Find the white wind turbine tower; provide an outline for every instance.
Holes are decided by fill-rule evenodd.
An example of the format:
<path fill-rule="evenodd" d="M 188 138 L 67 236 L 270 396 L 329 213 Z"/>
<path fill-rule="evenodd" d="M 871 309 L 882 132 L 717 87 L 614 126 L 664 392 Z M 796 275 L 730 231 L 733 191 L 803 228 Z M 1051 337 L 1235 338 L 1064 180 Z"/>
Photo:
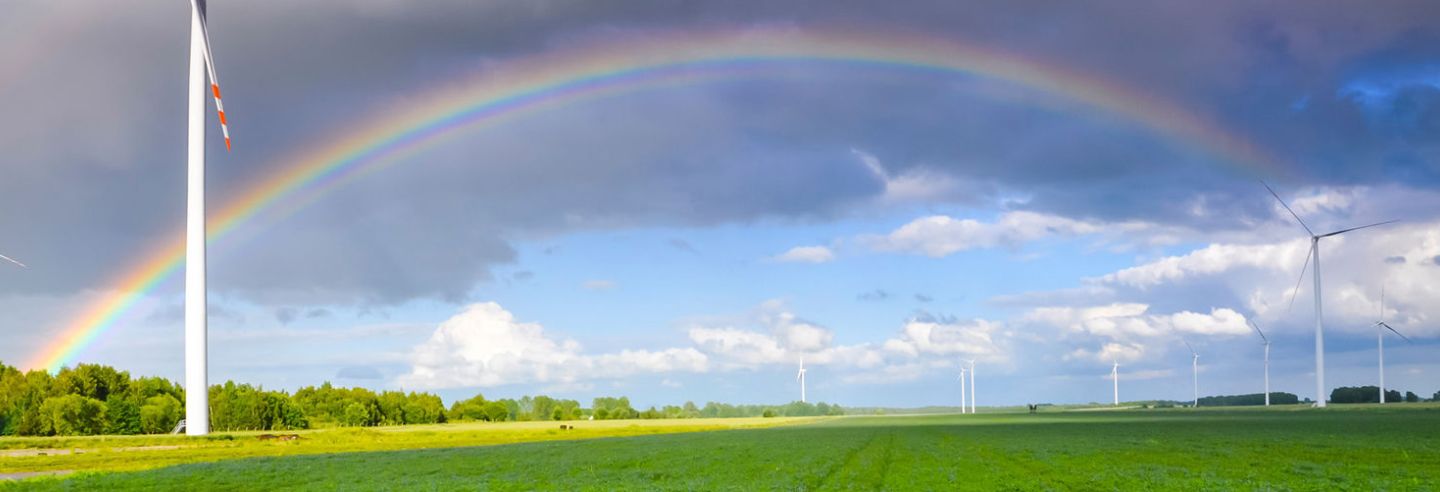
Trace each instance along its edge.
<path fill-rule="evenodd" d="M 1193 396 L 1193 407 L 1198 409 L 1198 354 L 1188 342 L 1188 341 L 1181 339 L 1192 353 L 1192 366 Z"/>
<path fill-rule="evenodd" d="M 1315 318 L 1316 376 L 1316 407 L 1326 407 L 1326 401 L 1324 374 L 1324 355 L 1321 274 L 1320 263 L 1320 239 L 1335 236 L 1357 230 L 1397 222 L 1393 220 L 1340 230 L 1324 234 L 1315 234 L 1283 200 L 1266 184 L 1261 182 L 1272 195 L 1302 226 L 1310 237 L 1311 245 L 1306 261 L 1295 289 L 1292 293 L 1291 305 L 1293 306 L 1294 298 L 1304 277 L 1306 269 L 1313 257 L 1314 303 Z"/>
<path fill-rule="evenodd" d="M 1113 362 L 1111 375 L 1113 386 L 1113 405 L 1117 407 L 1119 402 L 1118 397 L 1118 360 Z"/>
<path fill-rule="evenodd" d="M 1382 286 L 1380 319 L 1374 326 L 1377 331 L 1377 338 L 1379 357 L 1379 403 L 1382 404 L 1386 403 L 1385 399 L 1384 360 L 1384 347 L 1383 342 L 1384 336 L 1384 332 L 1381 328 L 1387 329 L 1399 336 L 1407 342 L 1414 343 L 1409 339 L 1397 331 L 1384 321 L 1384 290 Z"/>
<path fill-rule="evenodd" d="M 1268 374 L 1269 365 L 1270 341 L 1253 321 L 1247 320 L 1263 340 L 1264 350 L 1264 396 L 1265 406 L 1270 406 L 1270 388 Z"/>
<path fill-rule="evenodd" d="M 804 404 L 806 401 L 805 377 L 807 372 L 804 367 L 803 356 L 801 356 L 799 362 L 799 368 L 797 374 L 797 380 L 800 385 L 800 391 L 801 395 L 800 400 Z"/>
<path fill-rule="evenodd" d="M 969 389 L 970 403 L 970 413 L 972 414 L 976 413 L 976 408 L 975 404 L 976 398 L 976 390 L 974 378 L 975 374 L 975 360 L 972 359 L 967 361 L 969 365 L 969 372 L 968 370 L 970 381 Z"/>
<path fill-rule="evenodd" d="M 29 268 L 25 264 L 11 258 L 0 253 L 0 258 L 8 262 L 18 266 L 22 268 Z"/>
<path fill-rule="evenodd" d="M 961 405 L 960 407 L 962 415 L 968 413 L 966 410 L 967 395 L 966 397 L 966 378 L 967 370 L 962 363 L 959 376 L 961 395 Z"/>
<path fill-rule="evenodd" d="M 188 157 L 185 305 L 185 372 L 186 402 L 185 425 L 187 435 L 205 435 L 209 433 L 207 349 L 205 150 L 205 118 L 207 93 L 214 98 L 219 122 L 227 151 L 231 148 L 227 122 L 222 103 L 206 26 L 206 0 L 192 0 L 188 97 Z"/>

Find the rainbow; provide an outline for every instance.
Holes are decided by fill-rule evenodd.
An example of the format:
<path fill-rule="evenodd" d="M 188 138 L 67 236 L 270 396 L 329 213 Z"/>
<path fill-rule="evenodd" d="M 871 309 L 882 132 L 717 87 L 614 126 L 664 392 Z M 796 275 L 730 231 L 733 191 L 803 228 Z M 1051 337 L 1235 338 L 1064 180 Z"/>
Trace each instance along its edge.
<path fill-rule="evenodd" d="M 210 216 L 209 241 L 219 239 L 263 212 L 282 213 L 282 203 L 292 211 L 351 181 L 404 160 L 410 155 L 459 134 L 503 122 L 514 117 L 620 92 L 719 77 L 732 77 L 783 64 L 799 62 L 841 63 L 968 74 L 1002 80 L 1061 96 L 1132 121 L 1219 157 L 1221 161 L 1260 174 L 1285 174 L 1289 168 L 1253 144 L 1173 102 L 1083 72 L 953 40 L 911 34 L 850 29 L 806 30 L 787 28 L 756 28 L 743 31 L 684 32 L 641 35 L 497 63 L 466 80 L 445 86 L 381 111 L 372 123 L 281 163 L 281 170 L 254 184 Z M 29 365 L 54 371 L 73 360 L 149 292 L 184 266 L 184 235 L 178 234 L 113 281 L 109 293 L 64 326 L 54 341 L 37 352 Z"/>

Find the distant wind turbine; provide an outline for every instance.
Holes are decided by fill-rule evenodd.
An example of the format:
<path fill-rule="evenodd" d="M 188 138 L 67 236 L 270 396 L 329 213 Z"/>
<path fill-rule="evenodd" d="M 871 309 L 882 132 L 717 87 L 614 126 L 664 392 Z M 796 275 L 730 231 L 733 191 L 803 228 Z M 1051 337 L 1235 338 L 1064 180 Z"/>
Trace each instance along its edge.
<path fill-rule="evenodd" d="M 20 262 L 2 254 L 0 254 L 0 258 L 10 263 L 12 263 L 22 268 L 29 268 L 24 263 Z"/>
<path fill-rule="evenodd" d="M 1270 388 L 1268 374 L 1269 364 L 1270 342 L 1258 326 L 1252 320 L 1247 320 L 1257 333 L 1262 338 L 1264 347 L 1264 396 L 1265 406 L 1270 406 Z"/>
<path fill-rule="evenodd" d="M 1182 339 L 1182 341 L 1192 353 L 1192 369 L 1193 391 L 1193 407 L 1198 408 L 1198 354 L 1186 340 Z"/>
<path fill-rule="evenodd" d="M 970 396 L 970 413 L 972 414 L 976 413 L 976 408 L 975 404 L 976 398 L 976 389 L 974 377 L 975 375 L 975 360 L 973 359 L 967 361 L 969 365 L 969 374 L 970 382 L 969 389 Z"/>
<path fill-rule="evenodd" d="M 1114 406 L 1118 406 L 1118 361 L 1113 361 L 1111 377 L 1113 385 L 1113 402 Z"/>
<path fill-rule="evenodd" d="M 214 98 L 218 118 L 227 151 L 231 144 L 207 30 L 206 0 L 191 0 L 192 12 L 191 19 L 188 97 L 188 161 L 185 302 L 185 366 L 186 378 L 185 427 L 187 435 L 197 436 L 209 434 L 207 336 L 206 261 L 205 137 L 206 103 L 207 95 Z"/>
<path fill-rule="evenodd" d="M 803 356 L 801 356 L 799 360 L 799 368 L 797 374 L 797 380 L 800 385 L 800 391 L 801 395 L 800 400 L 802 403 L 806 402 L 806 393 L 805 382 L 806 370 L 804 367 Z"/>
<path fill-rule="evenodd" d="M 961 401 L 960 409 L 962 414 L 968 413 L 966 410 L 967 397 L 966 388 L 966 378 L 967 370 L 962 364 L 960 371 L 959 379 L 960 383 Z"/>
<path fill-rule="evenodd" d="M 1379 403 L 1382 404 L 1386 403 L 1385 396 L 1385 387 L 1384 346 L 1383 341 L 1385 332 L 1382 328 L 1387 329 L 1403 339 L 1409 343 L 1414 343 L 1409 339 L 1397 331 L 1384 321 L 1384 290 L 1382 286 L 1380 318 L 1374 325 L 1377 331 L 1377 340 L 1379 356 Z"/>
<path fill-rule="evenodd" d="M 1295 289 L 1292 293 L 1291 306 L 1311 260 L 1313 257 L 1313 264 L 1315 327 L 1316 374 L 1315 406 L 1320 407 L 1326 407 L 1326 402 L 1324 375 L 1324 353 L 1321 270 L 1320 265 L 1320 239 L 1339 235 L 1356 230 L 1397 222 L 1393 220 L 1340 230 L 1324 234 L 1315 234 L 1278 194 L 1266 184 L 1261 182 L 1272 195 L 1300 224 L 1306 231 L 1311 240 L 1311 246 Z"/>

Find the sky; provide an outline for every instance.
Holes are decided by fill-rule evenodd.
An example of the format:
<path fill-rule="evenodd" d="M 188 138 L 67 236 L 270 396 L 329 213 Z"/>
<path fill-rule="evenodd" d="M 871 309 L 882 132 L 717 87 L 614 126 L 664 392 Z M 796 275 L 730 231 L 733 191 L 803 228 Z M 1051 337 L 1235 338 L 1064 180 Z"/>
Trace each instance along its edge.
<path fill-rule="evenodd" d="M 1034 79 L 827 59 L 770 60 L 550 104 L 455 132 L 330 185 L 304 188 L 210 243 L 210 377 L 290 390 L 327 381 L 342 385 L 437 392 L 446 399 L 544 394 L 580 399 L 623 394 L 642 406 L 695 402 L 780 403 L 797 399 L 796 365 L 805 358 L 809 399 L 851 406 L 954 405 L 961 361 L 974 360 L 979 405 L 1110 401 L 1112 363 L 1119 363 L 1121 399 L 1189 399 L 1191 344 L 1198 353 L 1201 395 L 1261 392 L 1261 328 L 1272 341 L 1271 388 L 1314 398 L 1314 303 L 1306 232 L 1265 189 L 1265 181 L 1318 233 L 1394 219 L 1400 222 L 1322 240 L 1327 385 L 1376 385 L 1376 320 L 1381 317 L 1412 340 L 1386 339 L 1386 383 L 1428 397 L 1440 387 L 1440 11 L 1425 2 L 1360 3 L 931 1 L 631 1 L 216 1 L 210 4 L 210 34 L 235 149 L 225 153 L 212 117 L 207 190 L 213 210 L 324 149 L 422 108 L 455 106 L 446 95 L 624 54 L 697 50 L 719 43 L 780 43 L 813 35 L 863 44 L 878 39 L 925 40 L 1078 77 Z M 0 3 L 0 251 L 27 266 L 0 264 L 0 361 L 26 368 L 87 309 L 112 296 L 140 292 L 139 300 L 67 362 L 92 362 L 179 380 L 183 373 L 183 283 L 175 276 L 146 291 L 128 291 L 116 279 L 180 237 L 184 221 L 187 3 L 20 0 Z M 1082 80 L 1099 81 L 1129 102 L 1123 109 L 1096 103 Z"/>

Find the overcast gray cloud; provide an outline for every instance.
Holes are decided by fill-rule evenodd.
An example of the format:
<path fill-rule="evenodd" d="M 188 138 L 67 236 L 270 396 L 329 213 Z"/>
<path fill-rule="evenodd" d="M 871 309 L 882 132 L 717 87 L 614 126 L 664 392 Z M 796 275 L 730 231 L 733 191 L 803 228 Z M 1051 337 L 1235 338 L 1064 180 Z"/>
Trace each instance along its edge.
<path fill-rule="evenodd" d="M 732 223 L 767 218 L 824 220 L 850 214 L 884 196 L 887 186 L 851 150 L 864 149 L 893 177 L 918 169 L 967 185 L 943 200 L 1039 211 L 1075 220 L 1136 220 L 1208 230 L 1238 229 L 1274 217 L 1275 209 L 1251 184 L 1260 175 L 1220 164 L 1220 157 L 1115 117 L 1086 110 L 1063 98 L 983 79 L 820 66 L 796 68 L 767 76 L 611 98 L 527 117 L 410 157 L 414 161 L 357 182 L 292 217 L 237 232 L 237 239 L 217 245 L 211 286 L 263 304 L 392 303 L 423 296 L 458 302 L 497 265 L 516 260 L 512 240 L 596 229 Z M 1424 2 L 1316 6 L 1310 3 L 1136 5 L 1131 2 L 897 2 L 878 10 L 872 2 L 428 2 L 423 9 L 408 3 L 372 0 L 360 2 L 229 2 L 212 5 L 212 36 L 238 148 L 228 155 L 213 154 L 210 185 L 214 203 L 224 203 L 247 184 L 290 164 L 284 160 L 339 136 L 442 82 L 526 55 L 602 42 L 627 33 L 781 25 L 810 30 L 839 25 L 928 33 L 1062 63 L 1180 103 L 1300 165 L 1286 185 L 1368 184 L 1432 188 L 1440 174 L 1440 81 L 1400 69 L 1432 63 L 1440 47 L 1436 9 Z M 181 224 L 185 9 L 168 3 L 18 1 L 0 5 L 0 148 L 0 229 L 7 251 L 48 274 L 0 278 L 0 295 L 73 293 L 102 285 L 154 245 L 170 239 Z"/>

